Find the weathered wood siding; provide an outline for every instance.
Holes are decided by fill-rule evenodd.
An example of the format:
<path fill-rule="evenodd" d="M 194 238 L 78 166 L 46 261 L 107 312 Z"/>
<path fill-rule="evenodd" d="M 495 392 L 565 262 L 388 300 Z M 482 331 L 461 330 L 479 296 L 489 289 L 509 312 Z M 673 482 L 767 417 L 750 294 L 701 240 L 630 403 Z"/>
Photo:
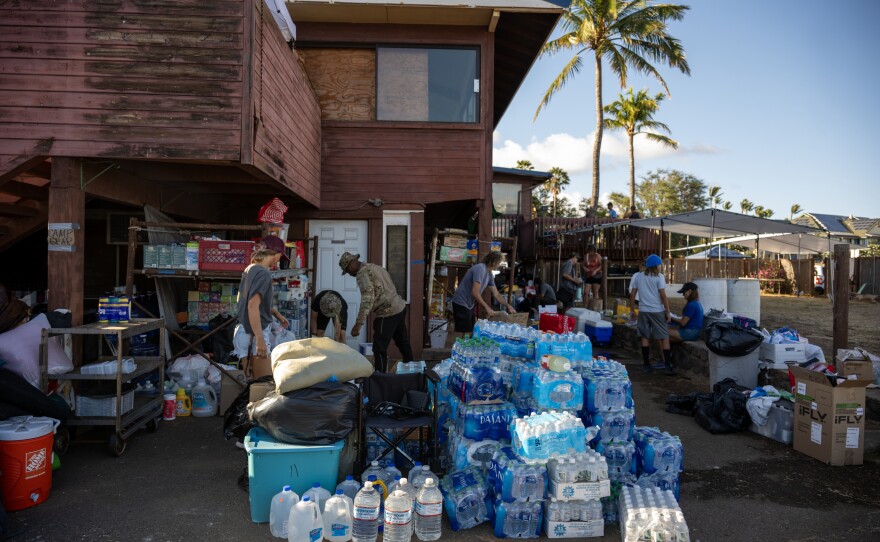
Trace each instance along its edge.
<path fill-rule="evenodd" d="M 324 123 L 322 161 L 322 201 L 328 209 L 351 207 L 377 197 L 386 201 L 428 204 L 438 202 L 479 198 L 483 170 L 482 129 L 446 129 L 424 125 L 414 126 L 371 126 L 360 123 Z"/>
<path fill-rule="evenodd" d="M 12 0 L 0 3 L 0 165 L 33 147 L 39 141 L 54 136 L 53 156 L 186 159 L 240 161 L 244 50 L 244 8 L 250 3 L 239 0 L 215 0 L 207 3 L 195 0 Z"/>
<path fill-rule="evenodd" d="M 325 209 L 352 209 L 377 196 L 385 201 L 422 204 L 484 198 L 491 181 L 491 77 L 492 56 L 488 31 L 484 28 L 466 27 L 305 23 L 298 24 L 298 40 L 306 61 L 307 69 L 320 96 L 323 113 L 322 133 L 321 204 Z M 478 47 L 480 51 L 480 75 L 483 91 L 480 96 L 480 120 L 474 124 L 376 121 L 375 46 Z M 399 92 L 395 106 L 412 113 L 408 118 L 419 120 L 427 118 L 423 99 L 411 107 L 401 103 L 412 98 L 415 87 L 425 87 L 417 76 L 402 79 L 404 85 L 410 85 L 407 92 Z M 369 67 L 352 72 L 350 58 L 333 51 L 358 51 L 364 58 L 356 65 Z M 350 115 L 354 104 L 358 104 L 360 119 Z M 333 95 L 339 96 L 336 103 L 330 103 Z M 403 60 L 399 59 L 398 68 L 404 68 Z M 419 58 L 410 58 L 409 66 Z M 324 62 L 319 69 L 313 63 Z M 399 71 L 402 76 L 413 71 Z M 367 90 L 371 93 L 369 101 L 365 95 Z"/>
<path fill-rule="evenodd" d="M 246 132 L 252 129 L 253 137 L 252 155 L 248 157 L 247 142 L 243 140 L 244 152 L 243 163 L 251 163 L 260 170 L 283 184 L 313 205 L 318 206 L 321 200 L 321 112 L 319 103 L 297 54 L 287 46 L 281 33 L 270 13 L 264 12 L 265 4 L 260 0 L 254 0 L 254 18 L 252 82 L 250 104 L 245 107 L 251 110 L 254 120 L 252 128 L 246 126 Z"/>

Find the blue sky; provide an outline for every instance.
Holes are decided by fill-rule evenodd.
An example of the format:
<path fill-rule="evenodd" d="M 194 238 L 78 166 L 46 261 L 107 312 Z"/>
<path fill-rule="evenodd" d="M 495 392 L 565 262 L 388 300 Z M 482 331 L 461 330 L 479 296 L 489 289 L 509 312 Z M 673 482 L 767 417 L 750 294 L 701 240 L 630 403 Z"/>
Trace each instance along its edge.
<path fill-rule="evenodd" d="M 787 218 L 792 204 L 800 204 L 805 211 L 880 218 L 880 137 L 876 134 L 880 125 L 880 33 L 875 28 L 880 15 L 880 2 L 873 0 L 843 0 L 835 3 L 812 0 L 693 0 L 684 21 L 673 23 L 669 32 L 683 42 L 692 71 L 690 78 L 665 66 L 658 66 L 673 96 L 662 103 L 655 119 L 667 124 L 681 147 L 676 151 L 636 140 L 636 179 L 657 168 L 680 169 L 722 189 L 723 199 L 732 201 L 736 212 L 743 197 L 775 211 L 773 218 Z M 594 62 L 588 57 L 580 74 L 558 93 L 533 124 L 533 115 L 544 92 L 569 57 L 566 53 L 537 61 L 494 133 L 494 164 L 512 168 L 518 159 L 530 159 L 538 170 L 558 166 L 568 170 L 573 181 L 567 192 L 573 199 L 591 195 L 591 138 L 595 129 Z M 613 191 L 628 193 L 628 161 L 625 134 L 605 132 L 602 151 L 600 201 Z M 615 100 L 621 88 L 606 66 L 602 90 L 605 104 Z M 657 81 L 636 75 L 627 82 L 636 89 L 647 88 L 652 94 L 663 90 Z"/>

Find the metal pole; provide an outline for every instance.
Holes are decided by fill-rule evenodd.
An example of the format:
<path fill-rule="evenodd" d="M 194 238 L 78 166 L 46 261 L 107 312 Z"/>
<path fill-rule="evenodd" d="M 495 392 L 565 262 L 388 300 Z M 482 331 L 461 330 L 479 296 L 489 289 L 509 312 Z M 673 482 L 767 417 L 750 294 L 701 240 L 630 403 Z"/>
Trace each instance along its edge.
<path fill-rule="evenodd" d="M 799 297 L 801 289 L 800 288 L 800 282 L 801 274 L 800 270 L 801 264 L 800 265 L 801 255 L 801 245 L 802 233 L 798 233 L 798 269 L 797 273 L 798 281 L 798 289 L 795 296 Z"/>

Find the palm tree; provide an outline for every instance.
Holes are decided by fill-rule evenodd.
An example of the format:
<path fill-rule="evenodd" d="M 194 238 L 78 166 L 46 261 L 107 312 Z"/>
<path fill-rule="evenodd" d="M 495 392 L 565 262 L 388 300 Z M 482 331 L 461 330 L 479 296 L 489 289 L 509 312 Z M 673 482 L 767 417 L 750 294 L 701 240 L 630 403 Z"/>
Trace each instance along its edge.
<path fill-rule="evenodd" d="M 755 216 L 762 218 L 771 218 L 774 213 L 772 209 L 765 208 L 761 206 L 757 206 L 755 209 Z"/>
<path fill-rule="evenodd" d="M 721 197 L 723 194 L 720 186 L 708 186 L 709 203 L 713 209 L 721 203 Z"/>
<path fill-rule="evenodd" d="M 534 166 L 532 164 L 530 160 L 518 160 L 516 164 L 515 169 L 530 170 L 534 170 Z"/>
<path fill-rule="evenodd" d="M 669 137 L 648 131 L 655 130 L 670 133 L 669 128 L 663 123 L 653 120 L 653 116 L 659 107 L 659 103 L 665 98 L 662 93 L 656 94 L 652 99 L 645 88 L 634 95 L 631 87 L 626 95 L 620 94 L 617 100 L 604 108 L 604 112 L 609 115 L 603 122 L 603 127 L 612 130 L 624 130 L 628 137 L 630 166 L 630 199 L 628 207 L 635 207 L 635 201 L 634 135 L 643 134 L 650 140 L 661 143 L 674 149 L 678 147 L 678 143 Z"/>
<path fill-rule="evenodd" d="M 754 204 L 747 199 L 743 199 L 740 203 L 741 209 L 742 214 L 747 214 L 753 210 L 755 206 L 754 205 Z"/>
<path fill-rule="evenodd" d="M 553 199 L 553 216 L 558 216 L 557 211 L 557 203 L 558 197 L 564 188 L 570 184 L 569 174 L 561 168 L 557 167 L 554 167 L 550 169 L 551 178 L 544 183 L 544 187 Z"/>
<path fill-rule="evenodd" d="M 793 204 L 790 209 L 790 212 L 789 221 L 793 220 L 794 215 L 800 214 L 802 211 L 802 207 L 798 204 Z"/>
<path fill-rule="evenodd" d="M 727 201 L 722 205 L 722 209 L 726 211 L 731 211 L 729 210 L 733 207 L 733 203 L 729 201 Z"/>
<path fill-rule="evenodd" d="M 595 211 L 598 206 L 600 180 L 599 167 L 603 128 L 602 75 L 603 58 L 607 60 L 613 72 L 619 79 L 621 88 L 625 88 L 630 67 L 641 73 L 652 75 L 661 83 L 668 94 L 669 90 L 663 78 L 650 61 L 663 62 L 689 75 L 690 70 L 681 42 L 667 33 L 669 21 L 681 20 L 689 7 L 675 4 L 657 4 L 652 0 L 573 0 L 563 15 L 561 36 L 546 43 L 542 54 L 551 55 L 564 51 L 574 51 L 574 55 L 550 85 L 536 111 L 535 118 L 557 92 L 582 68 L 583 58 L 592 52 L 595 61 L 596 134 L 594 139 L 592 161 L 592 185 L 591 208 Z"/>

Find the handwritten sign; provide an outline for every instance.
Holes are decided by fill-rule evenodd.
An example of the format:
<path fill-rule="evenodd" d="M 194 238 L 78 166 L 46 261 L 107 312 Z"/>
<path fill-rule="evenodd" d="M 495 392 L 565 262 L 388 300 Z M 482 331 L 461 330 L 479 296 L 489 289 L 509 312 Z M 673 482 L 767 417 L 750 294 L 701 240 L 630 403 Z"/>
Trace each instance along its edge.
<path fill-rule="evenodd" d="M 71 223 L 48 223 L 48 251 L 74 252 L 76 250 L 75 245 L 75 230 L 81 229 L 79 224 Z"/>

